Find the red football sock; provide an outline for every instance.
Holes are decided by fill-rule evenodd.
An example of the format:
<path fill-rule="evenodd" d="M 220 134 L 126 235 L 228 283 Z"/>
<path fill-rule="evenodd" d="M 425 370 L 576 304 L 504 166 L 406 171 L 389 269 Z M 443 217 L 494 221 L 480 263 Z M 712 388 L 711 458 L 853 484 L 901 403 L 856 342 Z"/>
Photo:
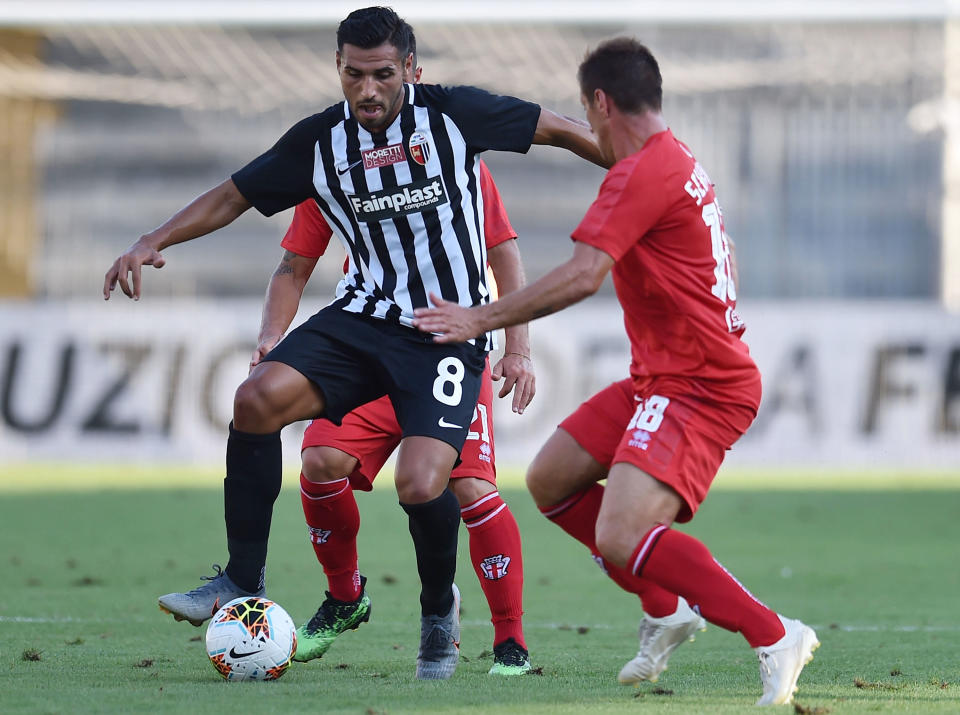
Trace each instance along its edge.
<path fill-rule="evenodd" d="M 461 517 L 468 531 L 471 560 L 490 609 L 494 632 L 494 644 L 498 645 L 510 638 L 526 649 L 522 626 L 523 565 L 520 533 L 515 518 L 507 505 L 495 490 L 461 509 Z"/>
<path fill-rule="evenodd" d="M 540 508 L 541 513 L 578 541 L 584 544 L 594 554 L 598 553 L 596 546 L 596 524 L 605 488 L 599 484 L 595 484 L 585 490 L 576 493 L 559 503 L 554 505 Z"/>
<path fill-rule="evenodd" d="M 653 617 L 660 617 L 671 615 L 676 612 L 678 605 L 677 595 L 662 588 L 648 579 L 639 578 L 627 570 L 610 563 L 603 559 L 596 546 L 596 524 L 605 488 L 599 484 L 594 484 L 588 489 L 571 496 L 559 504 L 539 509 L 545 516 L 587 547 L 600 568 L 618 585 L 625 591 L 635 594 L 641 598 L 644 612 Z"/>
<path fill-rule="evenodd" d="M 359 513 L 352 489 L 347 478 L 323 483 L 310 482 L 301 474 L 301 499 L 311 541 L 318 560 L 321 564 L 328 581 L 330 595 L 337 600 L 352 601 L 357 599 L 361 592 L 356 539 L 360 523 Z"/>
<path fill-rule="evenodd" d="M 784 636 L 784 629 L 777 615 L 748 591 L 718 562 L 713 558 L 706 546 L 695 538 L 662 525 L 657 525 L 644 536 L 633 553 L 628 564 L 630 570 L 685 598 L 692 607 L 698 606 L 704 618 L 728 630 L 741 632 L 752 647 L 770 645 Z"/>
<path fill-rule="evenodd" d="M 679 606 L 677 594 L 663 588 L 649 579 L 639 578 L 628 571 L 604 560 L 598 553 L 595 558 L 611 579 L 626 591 L 638 595 L 641 600 L 644 613 L 652 617 L 660 618 L 674 614 Z"/>

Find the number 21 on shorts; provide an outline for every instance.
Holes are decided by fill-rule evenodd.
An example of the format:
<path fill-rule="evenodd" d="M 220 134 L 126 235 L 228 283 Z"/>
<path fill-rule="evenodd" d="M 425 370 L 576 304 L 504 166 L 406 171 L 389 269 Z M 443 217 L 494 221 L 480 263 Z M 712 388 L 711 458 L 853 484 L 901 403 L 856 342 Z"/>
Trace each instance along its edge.
<path fill-rule="evenodd" d="M 663 420 L 664 413 L 670 402 L 670 399 L 659 395 L 652 395 L 644 401 L 641 400 L 630 422 L 627 427 L 627 431 L 638 429 L 650 432 L 655 432 L 660 426 Z"/>
<path fill-rule="evenodd" d="M 433 395 L 436 400 L 446 405 L 455 406 L 460 404 L 462 396 L 462 384 L 465 374 L 465 368 L 462 361 L 455 357 L 446 357 L 439 361 L 437 365 L 438 375 L 433 384 Z"/>

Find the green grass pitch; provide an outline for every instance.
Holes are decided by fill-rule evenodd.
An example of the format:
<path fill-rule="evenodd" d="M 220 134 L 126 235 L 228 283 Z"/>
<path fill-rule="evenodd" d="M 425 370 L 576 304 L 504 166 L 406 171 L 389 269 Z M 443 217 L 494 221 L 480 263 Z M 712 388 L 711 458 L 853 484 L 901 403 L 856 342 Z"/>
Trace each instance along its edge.
<path fill-rule="evenodd" d="M 207 660 L 199 630 L 158 611 L 157 594 L 194 587 L 213 561 L 224 563 L 222 499 L 216 470 L 99 470 L 50 467 L 0 467 L 0 712 L 148 712 L 477 713 L 752 713 L 760 688 L 756 658 L 740 636 L 712 627 L 678 650 L 657 685 L 619 687 L 615 673 L 635 652 L 640 603 L 607 581 L 580 546 L 539 515 L 515 478 L 501 491 L 518 518 L 524 538 L 526 633 L 537 674 L 511 679 L 488 677 L 492 631 L 485 602 L 468 561 L 465 530 L 461 530 L 459 583 L 464 596 L 461 664 L 450 682 L 416 682 L 413 673 L 418 637 L 417 578 L 405 519 L 390 488 L 358 495 L 362 518 L 359 554 L 373 604 L 372 621 L 342 636 L 321 661 L 296 664 L 276 683 L 225 683 Z M 776 711 L 806 713 L 960 713 L 960 559 L 960 479 L 948 476 L 918 480 L 883 477 L 874 481 L 822 474 L 806 489 L 802 474 L 770 489 L 760 477 L 722 477 L 695 520 L 683 528 L 706 542 L 720 561 L 771 607 L 814 625 L 823 644 L 802 676 L 795 706 Z M 306 537 L 297 491 L 290 488 L 278 499 L 268 566 L 268 593 L 302 623 L 323 599 L 323 580 Z M 122 480 L 148 488 L 120 488 Z"/>

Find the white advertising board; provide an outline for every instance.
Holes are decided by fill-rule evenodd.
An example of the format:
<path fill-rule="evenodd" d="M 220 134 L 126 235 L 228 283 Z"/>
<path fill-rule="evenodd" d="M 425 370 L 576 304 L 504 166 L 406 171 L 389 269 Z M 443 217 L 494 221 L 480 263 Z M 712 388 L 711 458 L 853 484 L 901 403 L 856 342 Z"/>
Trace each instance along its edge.
<path fill-rule="evenodd" d="M 28 460 L 222 462 L 234 388 L 245 377 L 261 314 L 258 301 L 236 300 L 129 303 L 115 298 L 107 303 L 0 303 L 0 459 L 7 462 Z M 745 337 L 764 375 L 764 399 L 757 421 L 729 455 L 728 463 L 741 466 L 960 467 L 960 317 L 927 303 L 741 303 L 748 329 Z M 537 378 L 537 397 L 523 416 L 510 413 L 509 399 L 500 401 L 495 412 L 497 454 L 501 464 L 524 466 L 559 422 L 585 398 L 628 373 L 628 351 L 617 303 L 599 298 L 537 322 L 531 327 Z M 296 459 L 303 425 L 284 430 L 285 459 Z"/>

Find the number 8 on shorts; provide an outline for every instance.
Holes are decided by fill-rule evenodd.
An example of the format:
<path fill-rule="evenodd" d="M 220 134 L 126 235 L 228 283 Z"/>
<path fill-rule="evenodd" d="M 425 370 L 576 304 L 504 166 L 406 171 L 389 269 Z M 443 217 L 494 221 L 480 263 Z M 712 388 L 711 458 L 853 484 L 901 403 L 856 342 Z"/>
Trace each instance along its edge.
<path fill-rule="evenodd" d="M 433 384 L 433 396 L 437 401 L 450 406 L 455 406 L 460 404 L 462 397 L 462 382 L 465 375 L 465 369 L 461 360 L 455 357 L 446 357 L 438 362 L 437 367 L 438 375 Z"/>

